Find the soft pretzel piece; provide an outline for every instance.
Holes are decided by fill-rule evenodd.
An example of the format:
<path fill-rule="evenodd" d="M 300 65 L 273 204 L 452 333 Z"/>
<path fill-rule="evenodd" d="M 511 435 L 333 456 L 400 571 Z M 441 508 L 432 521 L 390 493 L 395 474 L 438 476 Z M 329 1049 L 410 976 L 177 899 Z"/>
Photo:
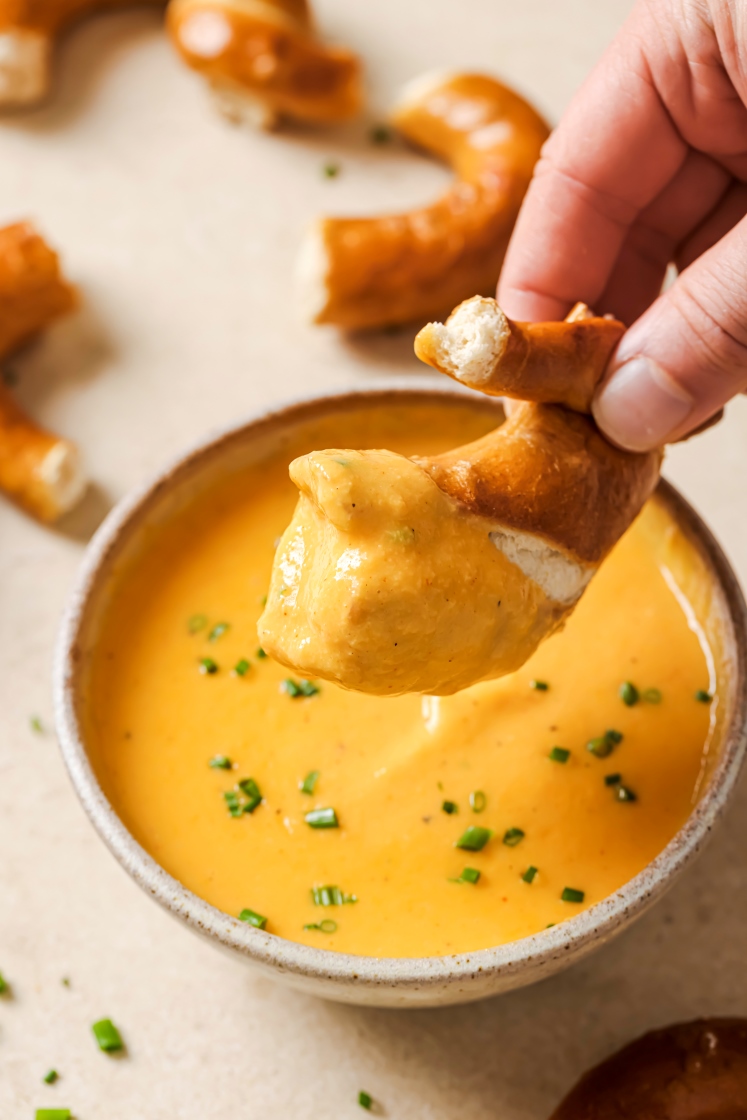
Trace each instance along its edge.
<path fill-rule="evenodd" d="M 734 1120 L 747 1114 L 747 1020 L 734 1018 L 714 1018 L 676 1025 L 644 1035 L 587 1073 L 553 1113 L 551 1120 L 620 1120 L 624 1117 L 639 1120 Z"/>
<path fill-rule="evenodd" d="M 590 418 L 559 405 L 522 402 L 502 426 L 475 442 L 434 457 L 409 459 L 384 451 L 324 451 L 301 457 L 291 464 L 290 473 L 301 493 L 294 517 L 277 550 L 267 604 L 257 626 L 262 646 L 277 660 L 309 676 L 322 677 L 364 692 L 392 695 L 410 691 L 444 695 L 518 669 L 573 608 L 603 559 L 633 520 L 657 484 L 662 453 L 633 454 L 609 445 Z M 565 366 L 565 380 L 573 379 L 573 367 Z"/>
<path fill-rule="evenodd" d="M 131 3 L 157 2 L 161 0 L 0 0 L 0 107 L 17 107 L 33 105 L 44 99 L 50 86 L 52 53 L 55 39 L 72 23 L 93 11 L 116 9 Z"/>
<path fill-rule="evenodd" d="M 457 177 L 448 191 L 433 204 L 410 212 L 373 218 L 323 218 L 312 228 L 302 249 L 298 269 L 306 311 L 313 322 L 354 330 L 425 320 L 448 312 L 456 303 L 476 292 L 494 292 L 509 237 L 549 127 L 525 100 L 492 77 L 475 74 L 452 74 L 426 77 L 410 84 L 390 119 L 406 139 L 448 163 Z"/>
<path fill-rule="evenodd" d="M 430 322 L 417 334 L 414 351 L 422 361 L 460 382 L 489 395 L 503 396 L 540 403 L 559 403 L 579 412 L 590 413 L 592 396 L 625 329 L 618 320 L 593 316 L 584 305 L 577 305 L 564 322 L 520 323 L 509 320 L 493 298 L 475 296 L 460 304 L 444 323 Z"/>
<path fill-rule="evenodd" d="M 42 429 L 29 419 L 14 400 L 6 387 L 0 383 L 0 489 L 28 512 L 45 522 L 52 522 L 68 511 L 79 501 L 87 485 L 79 453 L 75 445 Z"/>
<path fill-rule="evenodd" d="M 21 222 L 0 229 L 0 360 L 23 344 L 55 318 L 71 310 L 76 304 L 76 290 L 62 278 L 58 257 L 28 222 Z"/>
<path fill-rule="evenodd" d="M 0 488 L 26 510 L 44 521 L 53 521 L 77 503 L 87 485 L 78 451 L 73 444 L 38 427 L 24 413 L 0 381 Z M 73 308 L 76 302 L 75 291 L 62 277 L 57 256 L 27 222 L 0 229 L 0 360 L 19 347 L 55 318 Z"/>
<path fill-rule="evenodd" d="M 359 58 L 347 49 L 327 46 L 316 37 L 306 0 L 171 0 L 167 12 L 167 28 L 172 41 L 185 63 L 205 77 L 213 88 L 219 108 L 232 120 L 243 120 L 270 129 L 285 117 L 318 124 L 345 120 L 357 114 L 362 106 L 361 69 Z"/>

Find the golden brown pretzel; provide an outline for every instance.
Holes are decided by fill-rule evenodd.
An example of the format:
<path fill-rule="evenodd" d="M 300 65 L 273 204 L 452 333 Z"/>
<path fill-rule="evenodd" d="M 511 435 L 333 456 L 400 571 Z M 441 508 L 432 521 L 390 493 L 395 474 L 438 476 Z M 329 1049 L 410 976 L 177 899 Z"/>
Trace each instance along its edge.
<path fill-rule="evenodd" d="M 299 507 L 277 550 L 267 605 L 259 623 L 260 643 L 279 661 L 309 676 L 319 676 L 361 691 L 389 695 L 411 691 L 444 694 L 517 670 L 574 607 L 598 566 L 641 509 L 657 483 L 662 453 L 633 454 L 609 445 L 590 418 L 559 404 L 522 403 L 502 426 L 481 439 L 438 456 L 407 459 L 387 451 L 326 450 L 301 457 L 291 464 L 290 473 L 300 492 Z M 564 333 L 554 328 L 538 332 L 533 361 L 522 364 L 523 375 L 509 364 L 507 376 L 515 391 L 536 380 L 535 369 L 550 370 L 554 341 Z M 560 370 L 543 379 L 545 395 L 565 400 L 575 372 L 562 346 Z M 566 331 L 601 321 L 577 310 Z M 498 378 L 493 391 L 504 391 Z"/>
<path fill-rule="evenodd" d="M 25 414 L 0 381 L 0 489 L 33 515 L 44 521 L 52 521 L 71 508 L 83 493 L 86 483 L 78 451 L 73 444 L 40 428 Z M 76 302 L 75 291 L 62 277 L 57 256 L 27 222 L 0 229 L 0 361 L 29 340 L 56 317 L 72 309 Z"/>
<path fill-rule="evenodd" d="M 299 269 L 307 312 L 313 321 L 355 330 L 422 320 L 444 313 L 475 291 L 487 293 L 494 290 L 511 230 L 549 128 L 527 101 L 493 78 L 472 73 L 423 78 L 411 84 L 390 119 L 406 139 L 450 164 L 457 178 L 446 194 L 431 205 L 410 212 L 373 218 L 324 218 L 313 227 L 301 254 Z"/>
<path fill-rule="evenodd" d="M 172 42 L 187 65 L 204 76 L 210 83 L 222 111 L 234 120 L 246 119 L 268 129 L 285 117 L 316 123 L 340 121 L 356 115 L 362 105 L 361 69 L 358 57 L 346 49 L 324 45 L 315 35 L 307 0 L 171 0 L 167 12 L 167 26 Z"/>
<path fill-rule="evenodd" d="M 415 338 L 415 352 L 421 360 L 458 381 L 484 393 L 543 403 L 559 403 L 579 412 L 590 412 L 592 398 L 611 356 L 625 329 L 622 323 L 611 317 L 596 317 L 582 304 L 577 305 L 564 322 L 518 323 L 508 319 L 494 299 L 474 296 L 458 306 L 444 323 L 428 323 Z"/>
<path fill-rule="evenodd" d="M 134 3 L 160 3 L 162 0 L 0 0 L 0 106 L 19 106 L 35 104 L 44 98 L 49 89 L 53 46 L 56 37 L 72 23 L 91 12 L 119 8 Z"/>
<path fill-rule="evenodd" d="M 742 1120 L 747 1114 L 747 1020 L 723 1018 L 699 1020 L 651 1032 L 638 1039 L 587 1073 L 571 1091 L 552 1115 L 551 1120 L 726 1120 Z"/>

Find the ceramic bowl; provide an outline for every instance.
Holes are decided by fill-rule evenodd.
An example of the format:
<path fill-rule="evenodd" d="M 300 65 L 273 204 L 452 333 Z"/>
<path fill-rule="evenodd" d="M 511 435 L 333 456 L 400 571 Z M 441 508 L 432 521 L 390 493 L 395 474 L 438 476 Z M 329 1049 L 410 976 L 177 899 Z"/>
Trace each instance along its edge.
<path fill-rule="evenodd" d="M 460 388 L 431 388 L 421 381 L 415 386 L 380 387 L 313 398 L 257 414 L 193 447 L 126 498 L 111 513 L 90 543 L 61 627 L 54 672 L 56 719 L 61 748 L 75 789 L 96 830 L 122 866 L 149 895 L 188 927 L 274 978 L 323 997 L 352 1003 L 396 1007 L 419 1007 L 472 1001 L 540 980 L 578 960 L 619 933 L 658 900 L 701 849 L 732 796 L 745 751 L 747 712 L 747 618 L 743 598 L 733 571 L 707 527 L 669 483 L 661 482 L 656 497 L 672 514 L 693 547 L 696 562 L 707 575 L 695 606 L 699 621 L 712 649 L 718 674 L 720 702 L 717 709 L 713 751 L 703 792 L 688 821 L 655 860 L 614 894 L 572 918 L 537 935 L 485 950 L 434 958 L 369 958 L 313 948 L 252 928 L 197 897 L 161 868 L 131 835 L 106 798 L 89 760 L 85 734 L 85 666 L 94 652 L 96 625 L 114 566 L 134 551 L 153 527 L 226 473 L 258 462 L 295 430 L 323 416 L 371 405 L 449 400 Z"/>

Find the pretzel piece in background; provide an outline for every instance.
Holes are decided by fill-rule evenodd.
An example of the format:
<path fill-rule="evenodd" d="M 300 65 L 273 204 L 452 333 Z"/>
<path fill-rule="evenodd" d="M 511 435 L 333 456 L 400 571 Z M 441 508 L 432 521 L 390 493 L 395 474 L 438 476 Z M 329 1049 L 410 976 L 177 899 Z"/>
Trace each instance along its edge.
<path fill-rule="evenodd" d="M 74 444 L 39 427 L 22 410 L 5 385 L 0 382 L 0 489 L 28 512 L 46 522 L 54 521 L 74 506 L 88 485 L 79 454 Z M 28 223 L 19 223 L 0 229 L 0 362 L 58 317 L 76 306 L 76 292 L 61 275 L 58 257 Z"/>
<path fill-rule="evenodd" d="M 162 0 L 0 0 L 0 107 L 18 107 L 34 105 L 44 99 L 50 87 L 53 51 L 56 39 L 71 24 L 90 13 L 125 7 L 129 4 L 158 3 Z"/>
<path fill-rule="evenodd" d="M 246 121 L 262 128 L 274 128 L 284 117 L 312 123 L 329 123 L 348 119 L 358 113 L 362 104 L 361 65 L 357 55 L 343 48 L 324 45 L 316 36 L 307 0 L 172 0 L 167 10 L 167 29 L 173 44 L 185 63 L 208 80 L 220 110 L 233 121 Z"/>
<path fill-rule="evenodd" d="M 543 144 L 549 133 L 546 123 L 524 99 L 492 77 L 474 74 L 429 75 L 410 84 L 391 116 L 392 123 L 407 140 L 451 165 L 456 179 L 448 191 L 431 205 L 406 213 L 370 218 L 322 218 L 311 230 L 301 252 L 298 270 L 305 310 L 312 322 L 356 330 L 426 320 L 446 313 L 458 303 L 476 292 L 494 292 L 511 231 Z"/>

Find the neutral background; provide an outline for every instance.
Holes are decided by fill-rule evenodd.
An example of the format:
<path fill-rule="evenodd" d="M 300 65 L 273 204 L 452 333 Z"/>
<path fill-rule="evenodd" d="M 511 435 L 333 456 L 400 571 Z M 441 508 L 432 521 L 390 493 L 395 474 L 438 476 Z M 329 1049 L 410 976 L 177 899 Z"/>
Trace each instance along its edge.
<path fill-rule="evenodd" d="M 87 538 L 111 503 L 183 445 L 266 401 L 393 372 L 416 373 L 411 332 L 354 343 L 297 321 L 289 278 L 300 232 L 318 212 L 375 212 L 425 201 L 447 180 L 444 170 L 403 149 L 373 149 L 364 122 L 342 132 L 262 136 L 235 130 L 213 115 L 200 82 L 175 61 L 152 10 L 95 18 L 72 33 L 60 52 L 55 96 L 47 108 L 0 121 L 0 222 L 31 216 L 57 245 L 85 296 L 84 308 L 13 364 L 21 397 L 36 415 L 80 441 L 97 488 L 60 531 L 44 530 L 0 502 L 0 969 L 13 984 L 13 998 L 0 1000 L 0 1117 L 23 1120 L 42 1104 L 71 1107 L 77 1120 L 239 1120 L 258 1117 L 360 1117 L 356 1092 L 366 1087 L 394 1118 L 543 1120 L 580 1071 L 648 1027 L 705 1014 L 747 1014 L 747 788 L 704 856 L 663 902 L 631 932 L 581 966 L 540 986 L 466 1008 L 407 1013 L 337 1007 L 284 990 L 202 943 L 157 909 L 116 866 L 84 817 L 65 776 L 51 728 L 49 667 L 57 621 Z M 365 54 L 373 119 L 379 119 L 404 81 L 434 67 L 486 68 L 516 84 L 554 121 L 630 7 L 622 0 L 380 0 L 376 5 L 328 0 L 317 7 L 326 32 Z M 743 488 L 747 459 L 747 406 L 740 400 L 719 428 L 670 454 L 666 472 L 706 516 L 744 579 L 747 575 L 747 532 Z M 96 1051 L 89 1024 L 101 1016 L 113 1017 L 127 1039 L 127 1056 L 113 1060 Z M 339 180 L 324 180 L 321 168 L 331 158 L 343 166 Z M 54 1088 L 40 1082 L 50 1065 L 63 1075 Z M 40 736 L 28 724 L 37 713 L 47 728 Z"/>

